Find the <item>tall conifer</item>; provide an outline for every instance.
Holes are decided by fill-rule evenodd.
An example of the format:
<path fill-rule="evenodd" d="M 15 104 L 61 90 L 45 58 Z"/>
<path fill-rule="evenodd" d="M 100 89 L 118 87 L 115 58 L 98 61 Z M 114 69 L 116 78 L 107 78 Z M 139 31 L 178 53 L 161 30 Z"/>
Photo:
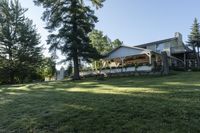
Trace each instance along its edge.
<path fill-rule="evenodd" d="M 59 49 L 62 53 L 66 55 L 66 61 L 69 60 L 73 60 L 74 72 L 74 79 L 80 79 L 79 72 L 79 58 L 81 58 L 87 61 L 88 61 L 94 58 L 98 58 L 99 54 L 95 48 L 89 43 L 89 38 L 88 33 L 92 31 L 97 21 L 97 17 L 94 15 L 94 11 L 90 7 L 85 5 L 84 0 L 34 0 L 35 4 L 39 6 L 41 5 L 46 9 L 43 14 L 43 20 L 47 22 L 47 26 L 46 27 L 51 33 L 48 38 L 48 44 L 51 44 L 50 49 L 51 50 Z M 102 2 L 105 0 L 91 0 L 92 4 L 97 8 L 103 7 L 102 6 Z"/>

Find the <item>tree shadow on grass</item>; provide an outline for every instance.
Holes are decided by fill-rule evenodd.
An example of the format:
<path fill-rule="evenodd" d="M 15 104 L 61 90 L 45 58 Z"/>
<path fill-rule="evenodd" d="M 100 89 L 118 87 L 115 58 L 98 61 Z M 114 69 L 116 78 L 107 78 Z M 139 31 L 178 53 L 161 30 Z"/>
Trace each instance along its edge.
<path fill-rule="evenodd" d="M 195 88 L 199 89 L 197 81 L 191 80 L 186 81 L 185 79 L 179 80 L 174 76 L 161 78 L 159 83 L 156 82 L 155 78 L 130 78 L 111 79 L 104 81 L 96 81 L 94 80 L 89 82 L 55 82 L 39 84 L 30 84 L 21 89 L 10 88 L 1 88 L 0 96 L 4 98 L 0 103 L 0 131 L 11 132 L 53 132 L 110 132 L 173 132 L 200 132 L 199 124 L 200 120 L 200 91 L 193 89 Z M 183 85 L 176 84 L 178 83 L 176 82 L 183 83 Z M 195 82 L 195 86 L 191 84 Z M 144 91 L 148 89 L 152 91 Z M 134 89 L 137 91 L 130 91 Z"/>

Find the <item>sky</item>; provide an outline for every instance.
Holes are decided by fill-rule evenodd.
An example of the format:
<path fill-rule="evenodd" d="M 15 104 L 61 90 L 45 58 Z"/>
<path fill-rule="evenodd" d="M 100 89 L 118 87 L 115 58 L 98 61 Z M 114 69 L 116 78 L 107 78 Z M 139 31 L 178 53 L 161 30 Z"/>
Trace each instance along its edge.
<path fill-rule="evenodd" d="M 104 3 L 104 7 L 96 11 L 96 15 L 100 21 L 96 25 L 96 29 L 103 31 L 111 40 L 117 39 L 117 38 L 124 42 L 124 45 L 132 46 L 159 40 L 174 37 L 174 32 L 180 32 L 183 36 L 184 42 L 187 42 L 187 37 L 190 32 L 190 29 L 195 17 L 200 20 L 200 0 L 106 0 Z M 44 9 L 41 7 L 34 6 L 33 0 L 19 0 L 23 8 L 29 8 L 25 15 L 31 19 L 32 19 L 38 30 L 38 31 L 42 37 L 41 42 L 42 44 L 46 44 L 46 40 L 49 33 L 44 29 L 45 23 L 41 19 L 42 13 Z M 45 54 L 48 55 L 47 49 Z"/>

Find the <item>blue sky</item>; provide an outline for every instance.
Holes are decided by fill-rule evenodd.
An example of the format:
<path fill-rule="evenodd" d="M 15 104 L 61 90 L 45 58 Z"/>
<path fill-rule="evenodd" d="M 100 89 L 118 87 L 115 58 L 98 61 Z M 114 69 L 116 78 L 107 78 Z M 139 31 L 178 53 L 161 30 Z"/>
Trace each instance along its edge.
<path fill-rule="evenodd" d="M 100 21 L 96 24 L 96 28 L 103 31 L 107 35 L 113 40 L 114 39 L 118 38 L 123 41 L 125 45 L 133 46 L 135 45 L 167 38 L 173 37 L 175 32 L 179 32 L 182 33 L 184 41 L 187 41 L 187 37 L 190 32 L 190 28 L 192 24 L 195 17 L 200 20 L 200 0 L 108 0 L 104 3 L 104 7 L 97 11 L 96 10 L 96 14 Z M 47 43 L 45 42 L 48 32 L 44 29 L 45 23 L 40 19 L 43 11 L 42 7 L 37 7 L 33 4 L 32 0 L 19 0 L 22 6 L 29 9 L 26 16 L 33 20 L 37 27 L 39 32 L 42 37 L 42 44 Z"/>

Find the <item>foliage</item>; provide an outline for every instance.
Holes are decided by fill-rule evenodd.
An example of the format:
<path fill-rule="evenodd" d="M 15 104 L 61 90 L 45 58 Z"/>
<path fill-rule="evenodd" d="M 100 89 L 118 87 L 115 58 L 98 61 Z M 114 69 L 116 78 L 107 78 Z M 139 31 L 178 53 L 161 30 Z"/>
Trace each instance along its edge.
<path fill-rule="evenodd" d="M 183 68 L 172 66 L 174 67 L 170 67 L 171 70 L 178 71 L 182 71 L 182 72 L 186 71 L 185 68 Z"/>
<path fill-rule="evenodd" d="M 118 39 L 115 39 L 112 43 L 112 48 L 115 48 L 123 45 L 123 42 Z"/>
<path fill-rule="evenodd" d="M 7 59 L 2 57 L 0 57 L 0 84 L 4 84 L 9 83 L 8 81 L 9 77 L 8 72 L 9 68 L 9 64 Z"/>
<path fill-rule="evenodd" d="M 69 65 L 68 64 L 67 72 L 67 76 L 71 76 L 73 71 L 72 69 L 73 69 L 71 61 Z"/>
<path fill-rule="evenodd" d="M 47 22 L 47 26 L 46 27 L 49 31 L 51 33 L 48 38 L 48 44 L 51 44 L 50 49 L 50 51 L 55 50 L 61 50 L 61 51 L 65 56 L 66 54 L 66 61 L 69 60 L 73 60 L 74 65 L 74 79 L 80 79 L 79 72 L 79 63 L 77 59 L 82 58 L 87 61 L 91 61 L 90 60 L 95 58 L 99 58 L 100 56 L 95 48 L 91 45 L 90 46 L 89 40 L 88 33 L 91 32 L 95 25 L 93 25 L 97 22 L 97 18 L 94 14 L 94 11 L 90 7 L 85 5 L 84 0 L 67 0 L 63 1 L 53 0 L 34 0 L 35 4 L 39 6 L 41 5 L 46 9 L 43 14 L 43 20 Z M 102 4 L 103 0 L 91 0 L 93 5 L 95 5 L 97 9 L 98 8 L 102 7 Z"/>
<path fill-rule="evenodd" d="M 188 37 L 188 43 L 193 47 L 197 47 L 200 43 L 200 37 L 199 24 L 197 19 L 195 18 L 194 22 L 191 29 L 192 30 L 189 36 Z"/>
<path fill-rule="evenodd" d="M 36 75 L 36 68 L 40 65 L 41 61 L 41 52 L 42 48 L 37 45 L 40 43 L 40 37 L 36 30 L 35 26 L 34 26 L 32 21 L 25 17 L 24 13 L 28 10 L 23 8 L 22 8 L 20 4 L 17 0 L 10 1 L 10 2 L 6 0 L 1 0 L 0 3 L 0 56 L 3 63 L 1 65 L 0 70 L 2 74 L 2 75 L 6 77 L 2 82 L 13 83 L 22 83 L 26 80 L 24 79 L 33 80 L 31 76 Z"/>
<path fill-rule="evenodd" d="M 103 34 L 103 32 L 95 29 L 94 31 L 93 29 L 93 31 L 89 33 L 90 44 L 97 49 L 98 52 L 103 56 L 109 52 L 113 49 L 122 45 L 124 43 L 122 42 L 118 39 L 117 39 L 112 42 L 110 38 L 106 35 Z M 102 62 L 98 60 L 98 61 L 96 60 L 92 62 L 92 65 L 93 69 L 97 70 L 102 68 Z"/>
<path fill-rule="evenodd" d="M 188 43 L 193 49 L 195 55 L 196 55 L 197 66 L 199 69 L 200 65 L 200 59 L 199 54 L 200 40 L 200 34 L 199 27 L 200 29 L 198 21 L 195 17 L 195 19 L 191 29 L 192 30 L 189 36 L 188 37 Z M 196 50 L 197 48 L 198 52 Z"/>
<path fill-rule="evenodd" d="M 53 58 L 44 58 L 41 66 L 39 70 L 41 74 L 43 77 L 43 78 L 48 77 L 50 80 L 54 75 L 55 77 L 56 71 L 56 64 Z"/>
<path fill-rule="evenodd" d="M 162 76 L 120 77 L 107 79 L 103 81 L 98 81 L 90 78 L 86 80 L 73 82 L 71 81 L 42 83 L 12 86 L 0 86 L 0 115 L 0 131 L 4 133 L 16 132 L 25 133 L 31 132 L 38 133 L 69 133 L 67 132 L 76 133 L 82 132 L 89 133 L 93 132 L 102 133 L 122 133 L 131 132 L 140 133 L 144 132 L 153 133 L 157 132 L 166 133 L 186 133 L 190 132 L 194 133 L 198 133 L 200 130 L 199 122 L 200 110 L 200 72 L 181 72 L 168 76 Z"/>
<path fill-rule="evenodd" d="M 199 68 L 192 68 L 191 70 L 195 72 L 199 72 L 200 70 Z"/>
<path fill-rule="evenodd" d="M 92 46 L 96 48 L 99 53 L 103 55 L 107 53 L 112 50 L 111 40 L 107 37 L 109 36 L 103 35 L 103 32 L 95 29 L 94 31 L 93 29 L 93 31 L 89 33 L 90 43 Z"/>
<path fill-rule="evenodd" d="M 123 42 L 118 39 L 116 39 L 113 41 L 106 35 L 103 34 L 103 32 L 95 29 L 94 31 L 93 29 L 93 31 L 89 33 L 90 44 L 97 49 L 98 52 L 102 55 L 104 55 L 109 52 L 113 49 L 118 47 L 124 44 L 123 43 Z"/>

